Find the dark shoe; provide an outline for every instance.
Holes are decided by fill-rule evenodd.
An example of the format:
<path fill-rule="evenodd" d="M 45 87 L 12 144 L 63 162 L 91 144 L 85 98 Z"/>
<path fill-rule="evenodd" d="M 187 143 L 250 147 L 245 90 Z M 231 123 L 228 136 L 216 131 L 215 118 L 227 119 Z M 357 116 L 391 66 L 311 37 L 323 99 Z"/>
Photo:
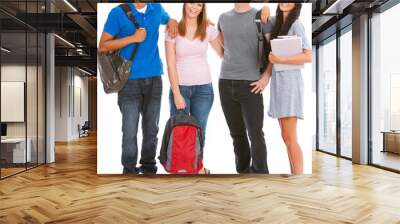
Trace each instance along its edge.
<path fill-rule="evenodd" d="M 204 168 L 200 170 L 198 174 L 209 175 L 211 174 L 210 170 L 206 168 Z"/>
<path fill-rule="evenodd" d="M 290 174 L 280 174 L 281 177 L 288 178 L 294 175 Z"/>
<path fill-rule="evenodd" d="M 143 165 L 137 169 L 140 171 L 138 172 L 143 174 L 146 175 L 152 175 L 157 173 L 157 166 L 143 166 Z"/>
<path fill-rule="evenodd" d="M 139 174 L 139 169 L 135 167 L 134 169 L 130 169 L 125 167 L 123 169 L 123 174 L 131 174 L 135 175 Z"/>

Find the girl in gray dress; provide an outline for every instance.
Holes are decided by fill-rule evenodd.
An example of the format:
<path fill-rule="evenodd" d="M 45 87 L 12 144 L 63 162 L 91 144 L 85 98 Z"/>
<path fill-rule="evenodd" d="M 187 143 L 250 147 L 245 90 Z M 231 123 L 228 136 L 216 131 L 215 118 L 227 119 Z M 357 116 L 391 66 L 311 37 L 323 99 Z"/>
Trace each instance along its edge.
<path fill-rule="evenodd" d="M 280 124 L 282 137 L 287 147 L 289 160 L 291 165 L 291 170 L 293 174 L 303 174 L 303 158 L 302 151 L 297 140 L 297 119 L 304 119 L 303 110 L 304 86 L 301 71 L 297 70 L 275 71 L 272 64 L 302 64 L 312 62 L 312 54 L 311 47 L 306 36 L 304 28 L 299 19 L 298 20 L 301 10 L 301 3 L 280 3 L 277 10 L 274 27 L 271 36 L 271 40 L 283 35 L 297 36 L 302 39 L 303 52 L 297 55 L 286 57 L 281 57 L 276 55 L 271 52 L 269 56 L 270 63 L 268 69 L 268 74 L 271 74 L 271 79 L 270 108 L 268 113 L 270 117 L 277 118 Z"/>

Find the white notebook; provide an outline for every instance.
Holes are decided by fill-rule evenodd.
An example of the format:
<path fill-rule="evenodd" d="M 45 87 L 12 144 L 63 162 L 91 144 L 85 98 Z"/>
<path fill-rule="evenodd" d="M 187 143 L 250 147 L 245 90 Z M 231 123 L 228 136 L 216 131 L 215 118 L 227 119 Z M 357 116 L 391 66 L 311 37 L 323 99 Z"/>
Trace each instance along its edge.
<path fill-rule="evenodd" d="M 302 53 L 303 52 L 302 45 L 302 40 L 300 37 L 294 36 L 280 36 L 276 39 L 271 40 L 271 44 L 272 52 L 278 56 L 287 57 L 287 56 L 291 56 Z M 304 64 L 299 65 L 287 64 L 273 64 L 275 71 L 280 71 L 291 70 L 300 69 L 304 68 Z"/>

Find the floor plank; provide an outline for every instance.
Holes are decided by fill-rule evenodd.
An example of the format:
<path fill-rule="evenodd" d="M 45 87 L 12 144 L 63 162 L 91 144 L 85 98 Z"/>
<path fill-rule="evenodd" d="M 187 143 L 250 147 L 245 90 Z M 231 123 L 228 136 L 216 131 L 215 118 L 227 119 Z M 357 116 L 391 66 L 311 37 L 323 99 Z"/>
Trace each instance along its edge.
<path fill-rule="evenodd" d="M 0 181 L 0 223 L 400 223 L 400 175 L 368 166 L 353 165 L 348 161 L 317 152 L 313 156 L 313 175 L 284 178 L 278 175 L 260 176 L 173 177 L 140 177 L 113 175 L 100 176 L 96 174 L 96 137 L 91 137 L 68 143 L 58 143 L 56 147 L 56 163 L 40 167 Z"/>

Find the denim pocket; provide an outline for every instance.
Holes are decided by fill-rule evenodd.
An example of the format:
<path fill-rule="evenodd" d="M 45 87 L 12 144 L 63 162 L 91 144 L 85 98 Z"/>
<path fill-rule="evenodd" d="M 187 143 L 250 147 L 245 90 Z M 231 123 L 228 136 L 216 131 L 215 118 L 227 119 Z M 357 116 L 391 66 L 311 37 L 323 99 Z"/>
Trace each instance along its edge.
<path fill-rule="evenodd" d="M 207 95 L 214 95 L 214 93 L 212 83 L 210 83 L 208 84 L 196 86 L 196 92 L 200 93 L 198 94 Z"/>
<path fill-rule="evenodd" d="M 119 104 L 137 99 L 141 94 L 141 90 L 140 85 L 138 80 L 128 80 L 128 81 L 123 88 L 118 93 L 118 102 Z"/>

